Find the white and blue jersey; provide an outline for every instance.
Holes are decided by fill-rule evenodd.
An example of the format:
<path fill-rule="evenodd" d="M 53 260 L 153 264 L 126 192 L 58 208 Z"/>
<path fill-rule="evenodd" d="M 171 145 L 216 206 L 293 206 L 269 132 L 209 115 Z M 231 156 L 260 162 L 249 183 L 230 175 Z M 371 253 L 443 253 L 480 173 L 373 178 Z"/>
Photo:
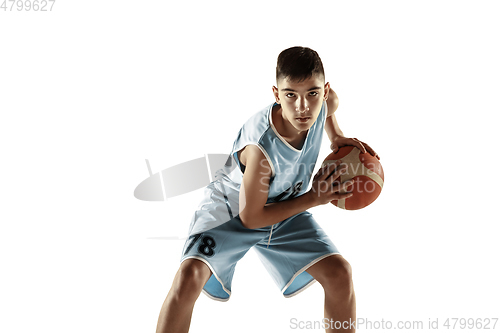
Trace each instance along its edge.
<path fill-rule="evenodd" d="M 308 211 L 302 212 L 271 226 L 255 229 L 246 229 L 239 218 L 239 193 L 244 172 L 244 165 L 240 163 L 237 153 L 248 145 L 256 145 L 262 152 L 271 166 L 271 176 L 269 183 L 268 203 L 286 200 L 303 194 L 307 191 L 320 149 L 327 112 L 326 103 L 324 103 L 315 122 L 309 129 L 301 150 L 297 149 L 289 144 L 277 131 L 272 121 L 273 104 L 252 116 L 242 127 L 239 132 L 225 166 L 216 172 L 215 180 L 206 187 L 204 198 L 195 212 L 190 226 L 189 237 L 185 244 L 181 261 L 193 258 L 203 261 L 212 270 L 212 276 L 202 290 L 211 298 L 224 301 L 229 299 L 231 292 L 231 284 L 236 264 L 250 248 L 254 248 L 285 297 L 293 296 L 303 290 L 315 281 L 305 270 L 321 259 L 339 252 Z"/>
<path fill-rule="evenodd" d="M 234 143 L 230 156 L 225 167 L 217 171 L 215 180 L 205 189 L 205 199 L 200 205 L 199 209 L 193 218 L 191 226 L 190 235 L 199 233 L 208 230 L 228 221 L 237 215 L 239 211 L 239 193 L 245 168 L 239 161 L 237 153 L 247 145 L 256 145 L 262 152 L 271 166 L 271 176 L 267 203 L 285 200 L 305 193 L 308 188 L 321 145 L 325 121 L 327 113 L 326 103 L 324 103 L 315 122 L 308 131 L 306 138 L 301 149 L 297 149 L 288 143 L 278 132 L 272 122 L 272 111 L 276 103 L 274 103 L 252 116 L 241 128 Z M 212 200 L 216 202 L 217 207 L 212 203 L 207 207 Z"/>
<path fill-rule="evenodd" d="M 231 155 L 242 169 L 236 153 L 246 146 L 252 144 L 258 146 L 270 164 L 272 174 L 269 188 L 268 203 L 284 200 L 304 193 L 308 187 L 315 164 L 317 160 L 321 144 L 326 114 L 326 102 L 323 105 L 317 119 L 308 131 L 305 141 L 301 149 L 297 149 L 289 144 L 277 131 L 272 121 L 271 111 L 276 104 L 270 106 L 250 118 L 241 129 L 234 143 Z M 230 179 L 236 182 L 240 181 L 240 176 L 236 179 Z"/>

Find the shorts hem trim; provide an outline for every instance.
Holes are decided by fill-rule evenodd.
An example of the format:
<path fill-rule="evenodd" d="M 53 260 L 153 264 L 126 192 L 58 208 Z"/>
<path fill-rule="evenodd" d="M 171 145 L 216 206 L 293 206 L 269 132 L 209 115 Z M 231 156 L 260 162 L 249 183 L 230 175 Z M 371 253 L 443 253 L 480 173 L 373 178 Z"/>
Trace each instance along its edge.
<path fill-rule="evenodd" d="M 203 287 L 202 292 L 211 299 L 214 300 L 224 302 L 228 301 L 231 295 L 231 291 L 227 290 L 221 280 L 218 276 L 213 268 L 208 261 L 203 258 L 196 256 L 190 256 L 183 258 L 181 261 L 181 263 L 188 259 L 196 259 L 201 261 L 205 263 L 211 271 L 212 273 L 221 285 L 223 289 L 229 296 L 228 298 L 222 298 L 214 296 L 209 293 L 208 293 Z"/>
<path fill-rule="evenodd" d="M 204 289 L 202 289 L 202 292 L 209 298 L 216 301 L 222 302 L 226 302 L 228 301 L 230 297 L 226 298 L 219 298 L 214 296 L 209 293 Z"/>
<path fill-rule="evenodd" d="M 301 288 L 294 292 L 290 294 L 285 295 L 284 293 L 288 287 L 292 284 L 296 277 L 297 277 L 306 270 L 313 265 L 323 259 L 330 256 L 335 255 L 339 255 L 341 254 L 337 252 L 335 253 L 329 253 L 319 257 L 312 261 L 308 264 L 295 273 L 288 283 L 285 286 L 281 291 L 284 297 L 286 298 L 290 298 L 294 296 L 295 296 L 308 288 L 316 282 L 316 279 L 313 278 L 311 281 Z"/>

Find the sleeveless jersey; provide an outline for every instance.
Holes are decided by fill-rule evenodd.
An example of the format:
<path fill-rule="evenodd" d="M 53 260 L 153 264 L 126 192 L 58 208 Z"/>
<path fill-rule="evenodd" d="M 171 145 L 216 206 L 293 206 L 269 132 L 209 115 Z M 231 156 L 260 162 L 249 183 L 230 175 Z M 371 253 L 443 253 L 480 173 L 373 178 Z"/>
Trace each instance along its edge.
<path fill-rule="evenodd" d="M 215 180 L 206 187 L 204 199 L 195 213 L 192 220 L 189 235 L 197 234 L 216 227 L 228 221 L 237 216 L 240 210 L 239 203 L 239 194 L 245 167 L 240 162 L 237 155 L 238 151 L 248 145 L 256 145 L 262 152 L 271 166 L 271 177 L 269 181 L 269 190 L 267 203 L 276 202 L 299 196 L 307 191 L 317 159 L 321 145 L 324 126 L 327 113 L 325 101 L 315 122 L 309 129 L 301 150 L 290 145 L 277 131 L 272 121 L 272 111 L 276 103 L 270 105 L 254 115 L 242 126 L 233 145 L 231 153 L 224 167 L 216 171 Z"/>

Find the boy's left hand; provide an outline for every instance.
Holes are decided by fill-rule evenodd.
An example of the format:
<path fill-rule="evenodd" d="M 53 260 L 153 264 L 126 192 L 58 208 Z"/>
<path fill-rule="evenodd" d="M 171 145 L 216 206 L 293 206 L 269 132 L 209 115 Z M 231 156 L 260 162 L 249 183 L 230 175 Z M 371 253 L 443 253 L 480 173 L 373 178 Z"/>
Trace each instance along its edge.
<path fill-rule="evenodd" d="M 344 146 L 354 146 L 358 148 L 362 153 L 366 153 L 367 152 L 373 156 L 380 160 L 380 158 L 378 155 L 370 146 L 363 142 L 355 138 L 348 138 L 340 136 L 337 137 L 337 138 L 332 141 L 330 148 L 331 148 L 333 152 L 337 152 L 339 148 L 343 147 Z"/>

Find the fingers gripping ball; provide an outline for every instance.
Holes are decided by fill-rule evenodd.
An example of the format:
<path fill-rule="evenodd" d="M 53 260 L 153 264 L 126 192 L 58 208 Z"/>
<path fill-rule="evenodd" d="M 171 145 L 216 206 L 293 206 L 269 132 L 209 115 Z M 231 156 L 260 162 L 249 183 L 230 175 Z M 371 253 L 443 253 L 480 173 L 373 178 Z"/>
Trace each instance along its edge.
<path fill-rule="evenodd" d="M 367 153 L 362 154 L 358 148 L 351 146 L 341 147 L 336 153 L 331 153 L 324 161 L 322 165 L 330 164 L 337 160 L 342 160 L 342 165 L 347 165 L 347 169 L 345 173 L 340 176 L 340 184 L 353 178 L 354 184 L 346 188 L 346 192 L 352 192 L 352 196 L 346 199 L 336 200 L 331 201 L 332 204 L 340 208 L 348 210 L 355 210 L 363 208 L 374 202 L 381 192 L 384 182 L 384 175 L 382 166 L 377 158 Z"/>

